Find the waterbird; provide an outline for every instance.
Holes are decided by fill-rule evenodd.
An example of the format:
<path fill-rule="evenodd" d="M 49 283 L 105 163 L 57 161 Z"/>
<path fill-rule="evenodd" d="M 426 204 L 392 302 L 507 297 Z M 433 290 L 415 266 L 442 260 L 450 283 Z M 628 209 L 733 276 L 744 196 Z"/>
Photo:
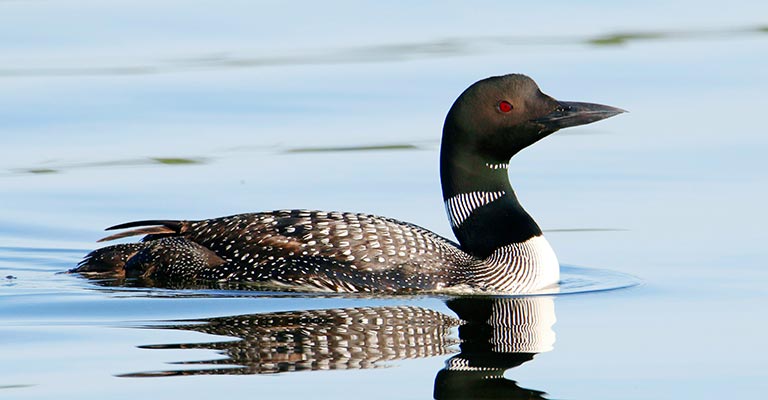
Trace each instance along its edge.
<path fill-rule="evenodd" d="M 619 108 L 593 103 L 559 101 L 543 93 L 532 79 L 522 73 L 485 78 L 473 84 L 455 100 L 445 119 L 440 150 L 440 173 L 445 210 L 458 244 L 417 225 L 389 218 L 366 214 L 295 209 L 241 214 L 202 220 L 143 220 L 112 226 L 106 230 L 132 229 L 100 239 L 105 241 L 137 235 L 146 235 L 141 242 L 108 246 L 92 251 L 71 272 L 87 274 L 109 273 L 164 282 L 247 282 L 256 286 L 301 291 L 386 293 L 444 292 L 449 293 L 532 293 L 556 286 L 559 280 L 559 261 L 535 220 L 521 206 L 508 180 L 509 160 L 521 150 L 563 128 L 587 124 L 625 112 Z"/>

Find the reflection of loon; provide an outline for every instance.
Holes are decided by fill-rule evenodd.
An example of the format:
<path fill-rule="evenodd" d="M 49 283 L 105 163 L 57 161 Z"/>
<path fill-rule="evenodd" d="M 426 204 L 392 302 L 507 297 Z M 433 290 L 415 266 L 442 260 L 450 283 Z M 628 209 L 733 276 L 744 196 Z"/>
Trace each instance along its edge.
<path fill-rule="evenodd" d="M 531 360 L 536 353 L 550 351 L 556 338 L 552 329 L 555 319 L 553 299 L 548 297 L 526 297 L 522 298 L 492 299 L 461 298 L 448 301 L 448 305 L 463 321 L 458 320 L 435 311 L 417 307 L 380 307 L 282 312 L 207 319 L 165 326 L 160 328 L 196 331 L 208 334 L 235 337 L 240 340 L 218 342 L 143 346 L 150 349 L 211 349 L 220 351 L 226 357 L 221 359 L 178 363 L 186 366 L 197 365 L 205 368 L 127 374 L 123 377 L 153 377 L 185 375 L 259 374 L 311 370 L 373 368 L 381 363 L 400 359 L 429 357 L 454 352 L 456 341 L 450 334 L 451 329 L 459 324 L 460 353 L 450 358 L 435 380 L 434 394 L 437 399 L 462 398 L 539 398 L 542 392 L 521 388 L 514 382 L 503 377 L 504 371 Z"/>
<path fill-rule="evenodd" d="M 435 311 L 417 307 L 405 306 L 294 311 L 216 318 L 160 327 L 166 329 L 190 330 L 214 335 L 236 337 L 241 340 L 208 343 L 144 346 L 144 348 L 167 349 L 216 349 L 227 355 L 224 359 L 181 363 L 196 365 L 223 365 L 227 368 L 170 371 L 157 373 L 133 374 L 129 376 L 152 376 L 214 374 L 259 374 L 306 370 L 349 369 L 372 368 L 376 363 L 403 359 L 429 357 L 448 353 L 457 340 L 450 337 L 450 329 L 459 324 L 458 320 Z"/>
<path fill-rule="evenodd" d="M 559 281 L 559 267 L 556 256 L 537 225 L 518 202 L 507 177 L 509 159 L 522 149 L 562 128 L 590 123 L 624 112 L 618 108 L 586 103 L 560 102 L 542 93 L 532 79 L 522 75 L 508 75 L 482 80 L 469 87 L 453 104 L 445 121 L 441 149 L 441 180 L 446 210 L 460 246 L 420 227 L 391 219 L 362 214 L 293 210 L 238 215 L 199 221 L 139 221 L 116 226 L 109 229 L 139 228 L 111 236 L 104 240 L 148 233 L 143 243 L 114 245 L 97 250 L 87 256 L 75 272 L 95 272 L 116 271 L 125 275 L 165 281 L 184 280 L 245 281 L 296 289 L 347 292 L 398 292 L 429 291 L 525 293 L 552 286 Z"/>

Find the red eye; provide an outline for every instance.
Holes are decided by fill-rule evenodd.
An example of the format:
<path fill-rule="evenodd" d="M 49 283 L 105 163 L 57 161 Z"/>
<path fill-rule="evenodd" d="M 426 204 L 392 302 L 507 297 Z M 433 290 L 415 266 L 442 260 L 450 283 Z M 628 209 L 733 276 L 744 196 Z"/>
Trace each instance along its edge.
<path fill-rule="evenodd" d="M 506 101 L 503 100 L 498 103 L 498 110 L 504 113 L 510 112 L 513 108 L 512 104 Z"/>

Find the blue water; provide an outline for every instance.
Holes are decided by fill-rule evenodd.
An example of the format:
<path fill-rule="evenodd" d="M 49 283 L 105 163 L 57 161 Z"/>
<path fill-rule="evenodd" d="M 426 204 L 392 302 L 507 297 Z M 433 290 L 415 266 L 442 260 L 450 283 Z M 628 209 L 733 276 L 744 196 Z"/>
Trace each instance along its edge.
<path fill-rule="evenodd" d="M 459 328 L 448 322 L 440 351 L 382 361 L 374 368 L 258 374 L 134 377 L 130 374 L 202 368 L 185 362 L 228 358 L 225 344 L 174 348 L 174 344 L 233 342 L 234 338 L 179 327 L 189 325 L 216 326 L 219 317 L 245 318 L 301 310 L 374 308 L 375 313 L 408 306 L 455 318 L 444 297 L 366 298 L 273 296 L 234 292 L 115 288 L 58 272 L 71 268 L 95 245 L 104 227 L 136 219 L 203 218 L 249 211 L 298 208 L 369 212 L 410 221 L 452 238 L 442 205 L 438 177 L 439 136 L 446 111 L 464 87 L 487 76 L 521 71 L 533 77 L 545 92 L 559 99 L 610 104 L 631 112 L 602 122 L 557 133 L 514 157 L 509 176 L 521 201 L 538 222 L 574 280 L 586 279 L 590 287 L 638 280 L 642 284 L 619 290 L 542 297 L 539 355 L 503 375 L 520 387 L 544 393 L 546 398 L 609 399 L 763 397 L 768 390 L 766 258 L 768 138 L 762 123 L 768 88 L 768 4 L 746 0 L 715 6 L 689 1 L 622 3 L 597 1 L 537 4 L 444 2 L 420 5 L 225 2 L 215 5 L 181 2 L 0 1 L 0 397 L 16 399 L 66 398 L 250 397 L 313 398 L 431 398 L 439 372 L 458 351 Z"/>

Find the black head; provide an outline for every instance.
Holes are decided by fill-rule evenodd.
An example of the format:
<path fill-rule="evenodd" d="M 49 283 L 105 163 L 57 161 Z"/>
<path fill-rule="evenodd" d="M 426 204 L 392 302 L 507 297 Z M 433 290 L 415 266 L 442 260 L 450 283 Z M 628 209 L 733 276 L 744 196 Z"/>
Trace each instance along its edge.
<path fill-rule="evenodd" d="M 494 162 L 505 162 L 519 151 L 554 132 L 562 128 L 589 123 L 624 112 L 620 109 L 602 105 L 586 103 L 560 102 L 541 92 L 536 83 L 529 77 L 519 74 L 511 74 L 503 76 L 488 78 L 475 83 L 463 92 L 455 102 L 449 112 L 445 123 L 443 145 L 456 145 L 471 151 L 486 160 Z"/>
<path fill-rule="evenodd" d="M 624 112 L 620 109 L 596 104 L 559 101 L 541 92 L 535 82 L 525 75 L 513 74 L 481 80 L 464 91 L 452 106 L 445 121 L 440 158 L 441 182 L 443 195 L 456 236 L 464 250 L 478 257 L 486 257 L 499 247 L 512 243 L 519 243 L 541 234 L 541 230 L 518 202 L 508 178 L 507 163 L 517 152 L 562 128 L 589 123 Z M 480 201 L 478 195 L 493 200 Z"/>

